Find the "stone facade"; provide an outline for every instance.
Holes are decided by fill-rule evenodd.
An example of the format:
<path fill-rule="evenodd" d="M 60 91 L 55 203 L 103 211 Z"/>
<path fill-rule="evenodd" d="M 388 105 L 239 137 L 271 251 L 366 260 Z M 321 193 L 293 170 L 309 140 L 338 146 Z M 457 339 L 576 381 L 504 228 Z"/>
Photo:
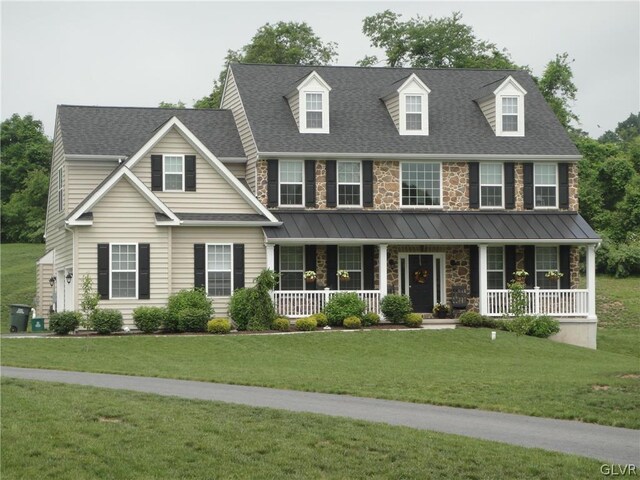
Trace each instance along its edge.
<path fill-rule="evenodd" d="M 578 163 L 571 163 L 568 168 L 569 190 L 569 210 L 574 211 L 579 211 L 578 181 Z"/>
<path fill-rule="evenodd" d="M 400 207 L 400 197 L 401 195 L 399 177 L 400 177 L 400 166 L 398 161 L 375 161 L 373 164 L 373 179 L 374 183 L 373 190 L 373 194 L 374 210 L 398 210 Z"/>
<path fill-rule="evenodd" d="M 442 196 L 443 210 L 454 211 L 460 211 L 469 210 L 469 172 L 468 163 L 464 162 L 443 162 L 442 167 Z"/>

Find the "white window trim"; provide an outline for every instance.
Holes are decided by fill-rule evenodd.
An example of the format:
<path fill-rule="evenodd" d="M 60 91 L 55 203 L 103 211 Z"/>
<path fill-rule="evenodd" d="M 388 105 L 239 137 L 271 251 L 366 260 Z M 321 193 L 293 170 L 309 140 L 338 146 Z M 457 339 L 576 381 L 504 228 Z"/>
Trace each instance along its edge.
<path fill-rule="evenodd" d="M 399 116 L 400 114 L 399 123 L 399 131 L 400 135 L 405 135 L 410 136 L 414 135 L 421 136 L 425 136 L 429 134 L 428 129 L 428 97 L 427 93 L 411 92 L 407 92 L 400 95 Z M 421 129 L 417 130 L 407 129 L 407 124 L 406 119 L 407 111 L 406 104 L 408 96 L 415 96 L 421 98 Z"/>
<path fill-rule="evenodd" d="M 346 247 L 356 247 L 360 249 L 360 270 L 347 270 L 349 272 L 360 272 L 360 285 L 353 289 L 351 284 L 348 288 L 341 289 L 341 283 L 339 278 L 337 278 L 337 291 L 343 291 L 364 290 L 363 286 L 364 282 L 363 265 L 363 249 L 362 245 L 339 245 L 337 249 L 337 270 L 346 270 L 346 269 L 341 268 L 340 257 L 340 249 Z"/>
<path fill-rule="evenodd" d="M 278 206 L 284 208 L 299 208 L 305 206 L 305 165 L 303 160 L 281 160 L 280 165 L 278 169 Z M 280 177 L 282 170 L 281 168 L 283 163 L 300 163 L 302 166 L 302 179 L 301 183 L 293 182 L 283 182 Z M 301 184 L 302 190 L 302 199 L 300 204 L 282 204 L 281 201 L 282 196 L 281 187 L 283 185 L 297 185 Z"/>
<path fill-rule="evenodd" d="M 304 89 L 299 92 L 299 108 L 300 130 L 301 133 L 312 133 L 329 134 L 329 91 L 315 89 L 311 90 Z M 322 94 L 322 128 L 307 127 L 307 119 L 306 112 L 307 114 L 306 98 L 307 94 Z M 319 110 L 309 110 L 316 113 Z"/>
<path fill-rule="evenodd" d="M 206 294 L 208 298 L 229 298 L 233 294 L 234 290 L 234 251 L 232 243 L 205 243 L 205 288 Z M 209 273 L 208 262 L 209 246 L 228 246 L 230 250 L 230 292 L 229 296 L 214 296 L 209 294 Z M 212 270 L 212 272 L 225 272 L 228 270 Z"/>
<path fill-rule="evenodd" d="M 485 163 L 480 162 L 479 169 L 479 203 L 480 209 L 493 210 L 504 209 L 505 202 L 504 169 L 504 164 L 500 163 L 494 163 L 494 162 L 483 164 Z M 501 204 L 498 206 L 482 206 L 482 186 L 488 187 L 499 186 L 501 187 Z M 502 182 L 501 184 L 489 184 L 491 183 L 483 184 L 482 181 L 482 169 L 483 165 L 499 165 Z"/>
<path fill-rule="evenodd" d="M 162 182 L 163 186 L 162 191 L 165 192 L 176 192 L 185 191 L 185 178 L 186 174 L 185 169 L 185 154 L 163 154 L 162 167 Z M 182 185 L 181 190 L 175 189 L 167 190 L 165 186 L 166 175 L 167 173 L 165 170 L 165 163 L 166 157 L 180 157 L 182 166 Z M 169 172 L 169 174 L 176 175 L 178 174 L 174 172 Z"/>
<path fill-rule="evenodd" d="M 363 202 L 363 179 L 362 162 L 358 160 L 338 160 L 336 163 L 336 204 L 337 208 L 342 208 L 346 209 L 353 208 L 362 208 Z M 358 183 L 354 182 L 339 182 L 339 172 L 340 164 L 344 164 L 346 163 L 359 163 L 359 174 L 360 180 Z M 340 204 L 340 194 L 339 196 L 340 185 L 359 185 L 360 188 L 359 193 L 359 204 L 345 204 L 347 205 Z"/>
<path fill-rule="evenodd" d="M 546 272 L 551 271 L 549 270 L 539 270 L 537 261 L 538 257 L 538 249 L 542 247 L 536 245 L 535 250 L 535 262 L 534 285 L 539 287 L 538 282 L 538 273 L 542 272 Z M 559 271 L 560 264 L 560 260 L 559 256 L 560 254 L 560 250 L 558 245 L 545 245 L 541 248 L 555 248 L 556 252 L 556 268 L 551 270 L 557 270 Z M 560 279 L 556 279 L 557 289 L 560 289 Z"/>
<path fill-rule="evenodd" d="M 505 262 L 505 250 L 504 246 L 499 246 L 491 245 L 486 247 L 487 249 L 492 248 L 500 248 L 502 252 L 502 270 L 490 269 L 487 261 L 487 268 L 485 273 L 487 280 L 487 289 L 489 289 L 488 285 L 489 283 L 489 279 L 488 274 L 491 272 L 501 272 L 502 285 L 499 289 L 505 289 L 505 271 L 506 267 Z"/>
<path fill-rule="evenodd" d="M 399 181 L 400 201 L 400 205 L 402 209 L 424 209 L 443 210 L 443 166 L 442 162 L 430 162 L 408 161 L 400 161 L 400 176 Z M 402 188 L 403 168 L 403 164 L 415 163 L 435 164 L 439 164 L 439 205 L 405 205 L 403 202 Z"/>
<path fill-rule="evenodd" d="M 58 186 L 57 190 L 58 206 L 58 212 L 64 212 L 64 187 L 63 168 L 65 167 L 60 167 L 57 171 L 57 182 Z"/>
<path fill-rule="evenodd" d="M 109 245 L 109 299 L 117 299 L 132 300 L 138 299 L 139 295 L 139 250 L 137 242 L 111 242 Z M 135 276 L 135 295 L 132 297 L 115 297 L 112 290 L 113 284 L 113 256 L 112 249 L 114 245 L 121 246 L 135 246 L 136 263 Z M 131 272 L 131 270 L 118 270 L 115 272 Z"/>
<path fill-rule="evenodd" d="M 279 248 L 287 247 L 285 248 L 302 248 L 302 270 L 300 273 L 300 277 L 302 284 L 302 290 L 307 290 L 306 286 L 306 282 L 304 279 L 304 273 L 306 270 L 306 265 L 305 250 L 304 245 L 283 245 Z M 282 251 L 280 250 L 278 269 L 279 273 L 287 272 L 288 273 L 294 272 L 298 272 L 298 270 L 286 270 L 282 269 Z M 283 290 L 281 287 L 280 290 L 285 291 L 296 291 L 294 290 Z"/>
<path fill-rule="evenodd" d="M 524 95 L 520 94 L 510 93 L 509 94 L 499 95 L 496 96 L 496 136 L 500 136 L 521 137 L 525 135 L 524 132 L 525 127 L 524 122 Z M 515 131 L 503 131 L 503 123 L 502 102 L 503 98 L 517 98 L 517 115 L 518 129 Z"/>
<path fill-rule="evenodd" d="M 551 210 L 558 209 L 559 193 L 559 184 L 558 167 L 558 163 L 554 164 L 555 170 L 555 175 L 556 181 L 555 185 L 551 184 L 537 184 L 535 179 L 536 177 L 536 170 L 537 166 L 542 164 L 534 163 L 533 172 L 533 203 L 534 209 L 541 210 Z M 544 187 L 555 187 L 555 204 L 551 206 L 536 206 L 536 186 Z M 544 165 L 550 165 L 546 163 L 542 165 Z"/>

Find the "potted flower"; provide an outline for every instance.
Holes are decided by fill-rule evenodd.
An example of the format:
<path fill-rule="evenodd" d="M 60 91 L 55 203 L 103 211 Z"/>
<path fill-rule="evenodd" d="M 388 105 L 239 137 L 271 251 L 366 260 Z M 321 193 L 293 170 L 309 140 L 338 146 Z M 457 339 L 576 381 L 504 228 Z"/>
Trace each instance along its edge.
<path fill-rule="evenodd" d="M 315 271 L 306 271 L 303 273 L 303 277 L 306 283 L 313 283 L 317 280 L 317 275 Z"/>
<path fill-rule="evenodd" d="M 527 271 L 520 269 L 513 272 L 513 276 L 516 281 L 520 283 L 524 284 L 529 274 Z"/>
<path fill-rule="evenodd" d="M 546 278 L 552 281 L 556 281 L 562 278 L 564 275 L 563 273 L 558 271 L 559 270 L 550 270 L 545 273 L 545 278 Z"/>
<path fill-rule="evenodd" d="M 339 280 L 344 282 L 349 281 L 350 278 L 349 273 L 348 271 L 344 270 L 338 270 L 336 274 Z"/>
<path fill-rule="evenodd" d="M 449 305 L 437 302 L 434 306 L 432 312 L 437 318 L 446 318 L 451 312 L 451 308 Z"/>

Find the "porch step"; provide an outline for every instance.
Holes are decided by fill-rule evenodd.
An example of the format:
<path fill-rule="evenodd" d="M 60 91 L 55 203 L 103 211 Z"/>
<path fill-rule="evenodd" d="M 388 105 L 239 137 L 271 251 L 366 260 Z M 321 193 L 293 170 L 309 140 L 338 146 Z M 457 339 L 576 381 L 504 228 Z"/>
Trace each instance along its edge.
<path fill-rule="evenodd" d="M 434 318 L 432 314 L 428 313 L 422 313 L 423 321 L 423 326 L 434 325 L 456 325 L 460 322 L 455 318 Z"/>

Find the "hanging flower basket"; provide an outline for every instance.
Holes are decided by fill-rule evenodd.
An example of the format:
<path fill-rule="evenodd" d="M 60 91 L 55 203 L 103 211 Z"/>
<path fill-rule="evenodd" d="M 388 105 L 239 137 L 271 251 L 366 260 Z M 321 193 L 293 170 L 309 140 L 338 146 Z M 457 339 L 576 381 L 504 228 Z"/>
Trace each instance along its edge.
<path fill-rule="evenodd" d="M 317 275 L 315 271 L 306 271 L 303 273 L 303 277 L 306 283 L 310 284 L 315 282 L 317 278 Z"/>
<path fill-rule="evenodd" d="M 336 274 L 339 280 L 343 282 L 345 282 L 349 281 L 350 277 L 349 272 L 345 270 L 338 270 Z"/>
<path fill-rule="evenodd" d="M 512 273 L 515 281 L 524 285 L 529 274 L 527 271 L 523 270 L 518 270 Z"/>
<path fill-rule="evenodd" d="M 424 268 L 420 268 L 414 272 L 414 281 L 417 283 L 424 284 L 428 278 L 429 276 L 429 272 Z"/>
<path fill-rule="evenodd" d="M 548 280 L 556 281 L 562 278 L 564 275 L 563 273 L 558 271 L 559 270 L 552 270 L 545 273 L 545 278 L 550 279 Z"/>

